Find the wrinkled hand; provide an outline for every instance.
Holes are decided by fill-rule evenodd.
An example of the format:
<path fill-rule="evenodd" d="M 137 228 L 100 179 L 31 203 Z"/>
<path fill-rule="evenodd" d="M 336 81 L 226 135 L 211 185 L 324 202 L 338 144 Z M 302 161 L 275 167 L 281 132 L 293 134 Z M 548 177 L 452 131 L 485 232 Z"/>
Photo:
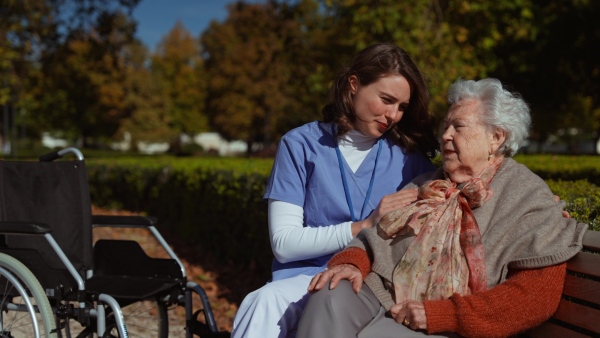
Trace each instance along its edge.
<path fill-rule="evenodd" d="M 562 216 L 566 218 L 570 218 L 571 217 L 569 213 L 567 212 L 569 211 L 563 210 L 562 212 Z M 554 199 L 556 203 L 559 203 L 560 201 L 560 197 L 558 195 L 554 195 Z"/>
<path fill-rule="evenodd" d="M 397 192 L 384 196 L 377 207 L 369 217 L 372 217 L 373 225 L 376 225 L 383 216 L 387 213 L 408 205 L 417 200 L 418 194 L 418 189 L 417 188 L 413 189 L 409 189 L 401 190 Z"/>
<path fill-rule="evenodd" d="M 363 278 L 361 272 L 356 266 L 349 264 L 341 264 L 328 269 L 314 276 L 309 284 L 308 291 L 312 292 L 320 290 L 330 281 L 329 286 L 330 290 L 336 287 L 340 280 L 345 279 L 349 280 L 352 284 L 353 290 L 357 293 L 359 292 L 363 282 Z"/>
<path fill-rule="evenodd" d="M 427 330 L 427 319 L 424 304 L 421 302 L 409 300 L 398 304 L 393 305 L 390 309 L 390 313 L 397 323 L 403 324 L 410 328 L 414 330 Z"/>

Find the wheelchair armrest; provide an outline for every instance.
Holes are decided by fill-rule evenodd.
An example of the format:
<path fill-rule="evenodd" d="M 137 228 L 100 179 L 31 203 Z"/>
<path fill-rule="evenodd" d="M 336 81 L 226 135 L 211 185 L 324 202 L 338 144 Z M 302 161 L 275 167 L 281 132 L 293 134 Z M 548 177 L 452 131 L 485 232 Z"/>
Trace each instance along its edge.
<path fill-rule="evenodd" d="M 38 234 L 43 235 L 51 232 L 51 229 L 48 225 L 41 223 L 21 222 L 11 221 L 0 221 L 0 233 L 7 234 Z"/>
<path fill-rule="evenodd" d="M 158 220 L 154 217 L 148 216 L 122 216 L 100 215 L 92 215 L 92 221 L 93 227 L 107 227 L 130 228 L 145 228 L 151 226 L 155 226 Z"/>

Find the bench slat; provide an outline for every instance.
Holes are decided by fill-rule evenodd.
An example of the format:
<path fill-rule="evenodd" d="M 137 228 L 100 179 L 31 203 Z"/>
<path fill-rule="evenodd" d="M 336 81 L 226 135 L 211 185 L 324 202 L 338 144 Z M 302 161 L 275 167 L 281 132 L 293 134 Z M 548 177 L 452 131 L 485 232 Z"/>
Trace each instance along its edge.
<path fill-rule="evenodd" d="M 588 279 L 578 277 L 571 275 L 567 275 L 564 284 L 563 294 L 569 296 L 585 300 L 593 303 L 600 304 L 600 282 Z"/>
<path fill-rule="evenodd" d="M 553 317 L 561 321 L 581 327 L 599 334 L 600 336 L 600 311 L 592 308 L 581 305 L 564 300 L 561 301 L 557 310 Z"/>
<path fill-rule="evenodd" d="M 583 243 L 584 249 L 591 250 L 591 251 L 600 252 L 600 232 L 598 231 L 594 231 L 588 230 L 584 235 L 583 239 Z"/>
<path fill-rule="evenodd" d="M 567 262 L 568 273 L 564 283 L 563 297 L 571 297 L 583 300 L 591 304 L 600 304 L 600 256 L 593 253 L 600 253 L 600 231 L 589 230 L 584 234 L 583 241 L 584 250 L 593 252 L 581 252 Z M 524 332 L 520 336 L 540 338 L 553 337 L 570 337 L 577 338 L 589 336 L 572 330 L 568 327 L 584 329 L 596 336 L 600 336 L 600 310 L 562 299 L 557 310 L 553 316 L 556 322 L 554 323 L 548 321 L 537 327 Z M 573 275 L 573 273 L 585 275 L 582 277 Z M 564 322 L 567 327 L 563 327 Z"/>
<path fill-rule="evenodd" d="M 585 274 L 596 277 L 600 278 L 600 255 L 598 255 L 586 252 L 579 252 L 576 256 L 569 260 L 567 264 L 567 269 L 575 272 Z"/>
<path fill-rule="evenodd" d="M 546 322 L 541 325 L 535 328 L 529 330 L 519 335 L 522 336 L 536 338 L 558 337 L 565 338 L 582 338 L 590 336 L 577 332 L 573 331 L 569 329 L 549 322 Z"/>

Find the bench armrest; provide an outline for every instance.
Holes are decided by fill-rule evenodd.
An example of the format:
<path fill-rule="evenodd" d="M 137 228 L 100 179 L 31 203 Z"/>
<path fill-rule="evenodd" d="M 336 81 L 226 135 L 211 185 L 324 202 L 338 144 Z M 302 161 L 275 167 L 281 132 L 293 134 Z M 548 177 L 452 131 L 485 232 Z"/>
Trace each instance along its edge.
<path fill-rule="evenodd" d="M 589 230 L 584 234 L 583 241 L 583 245 L 584 249 L 589 250 L 595 252 L 600 252 L 600 232 L 598 231 Z"/>

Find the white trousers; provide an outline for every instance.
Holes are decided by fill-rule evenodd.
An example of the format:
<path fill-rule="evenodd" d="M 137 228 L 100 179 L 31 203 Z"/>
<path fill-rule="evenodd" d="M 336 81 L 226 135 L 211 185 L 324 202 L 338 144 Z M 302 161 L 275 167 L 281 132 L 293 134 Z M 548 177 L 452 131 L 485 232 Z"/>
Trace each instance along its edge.
<path fill-rule="evenodd" d="M 247 295 L 241 304 L 235 316 L 231 338 L 279 338 L 294 337 L 297 326 L 309 296 L 307 289 L 313 275 L 299 275 L 268 283 L 259 289 Z"/>

